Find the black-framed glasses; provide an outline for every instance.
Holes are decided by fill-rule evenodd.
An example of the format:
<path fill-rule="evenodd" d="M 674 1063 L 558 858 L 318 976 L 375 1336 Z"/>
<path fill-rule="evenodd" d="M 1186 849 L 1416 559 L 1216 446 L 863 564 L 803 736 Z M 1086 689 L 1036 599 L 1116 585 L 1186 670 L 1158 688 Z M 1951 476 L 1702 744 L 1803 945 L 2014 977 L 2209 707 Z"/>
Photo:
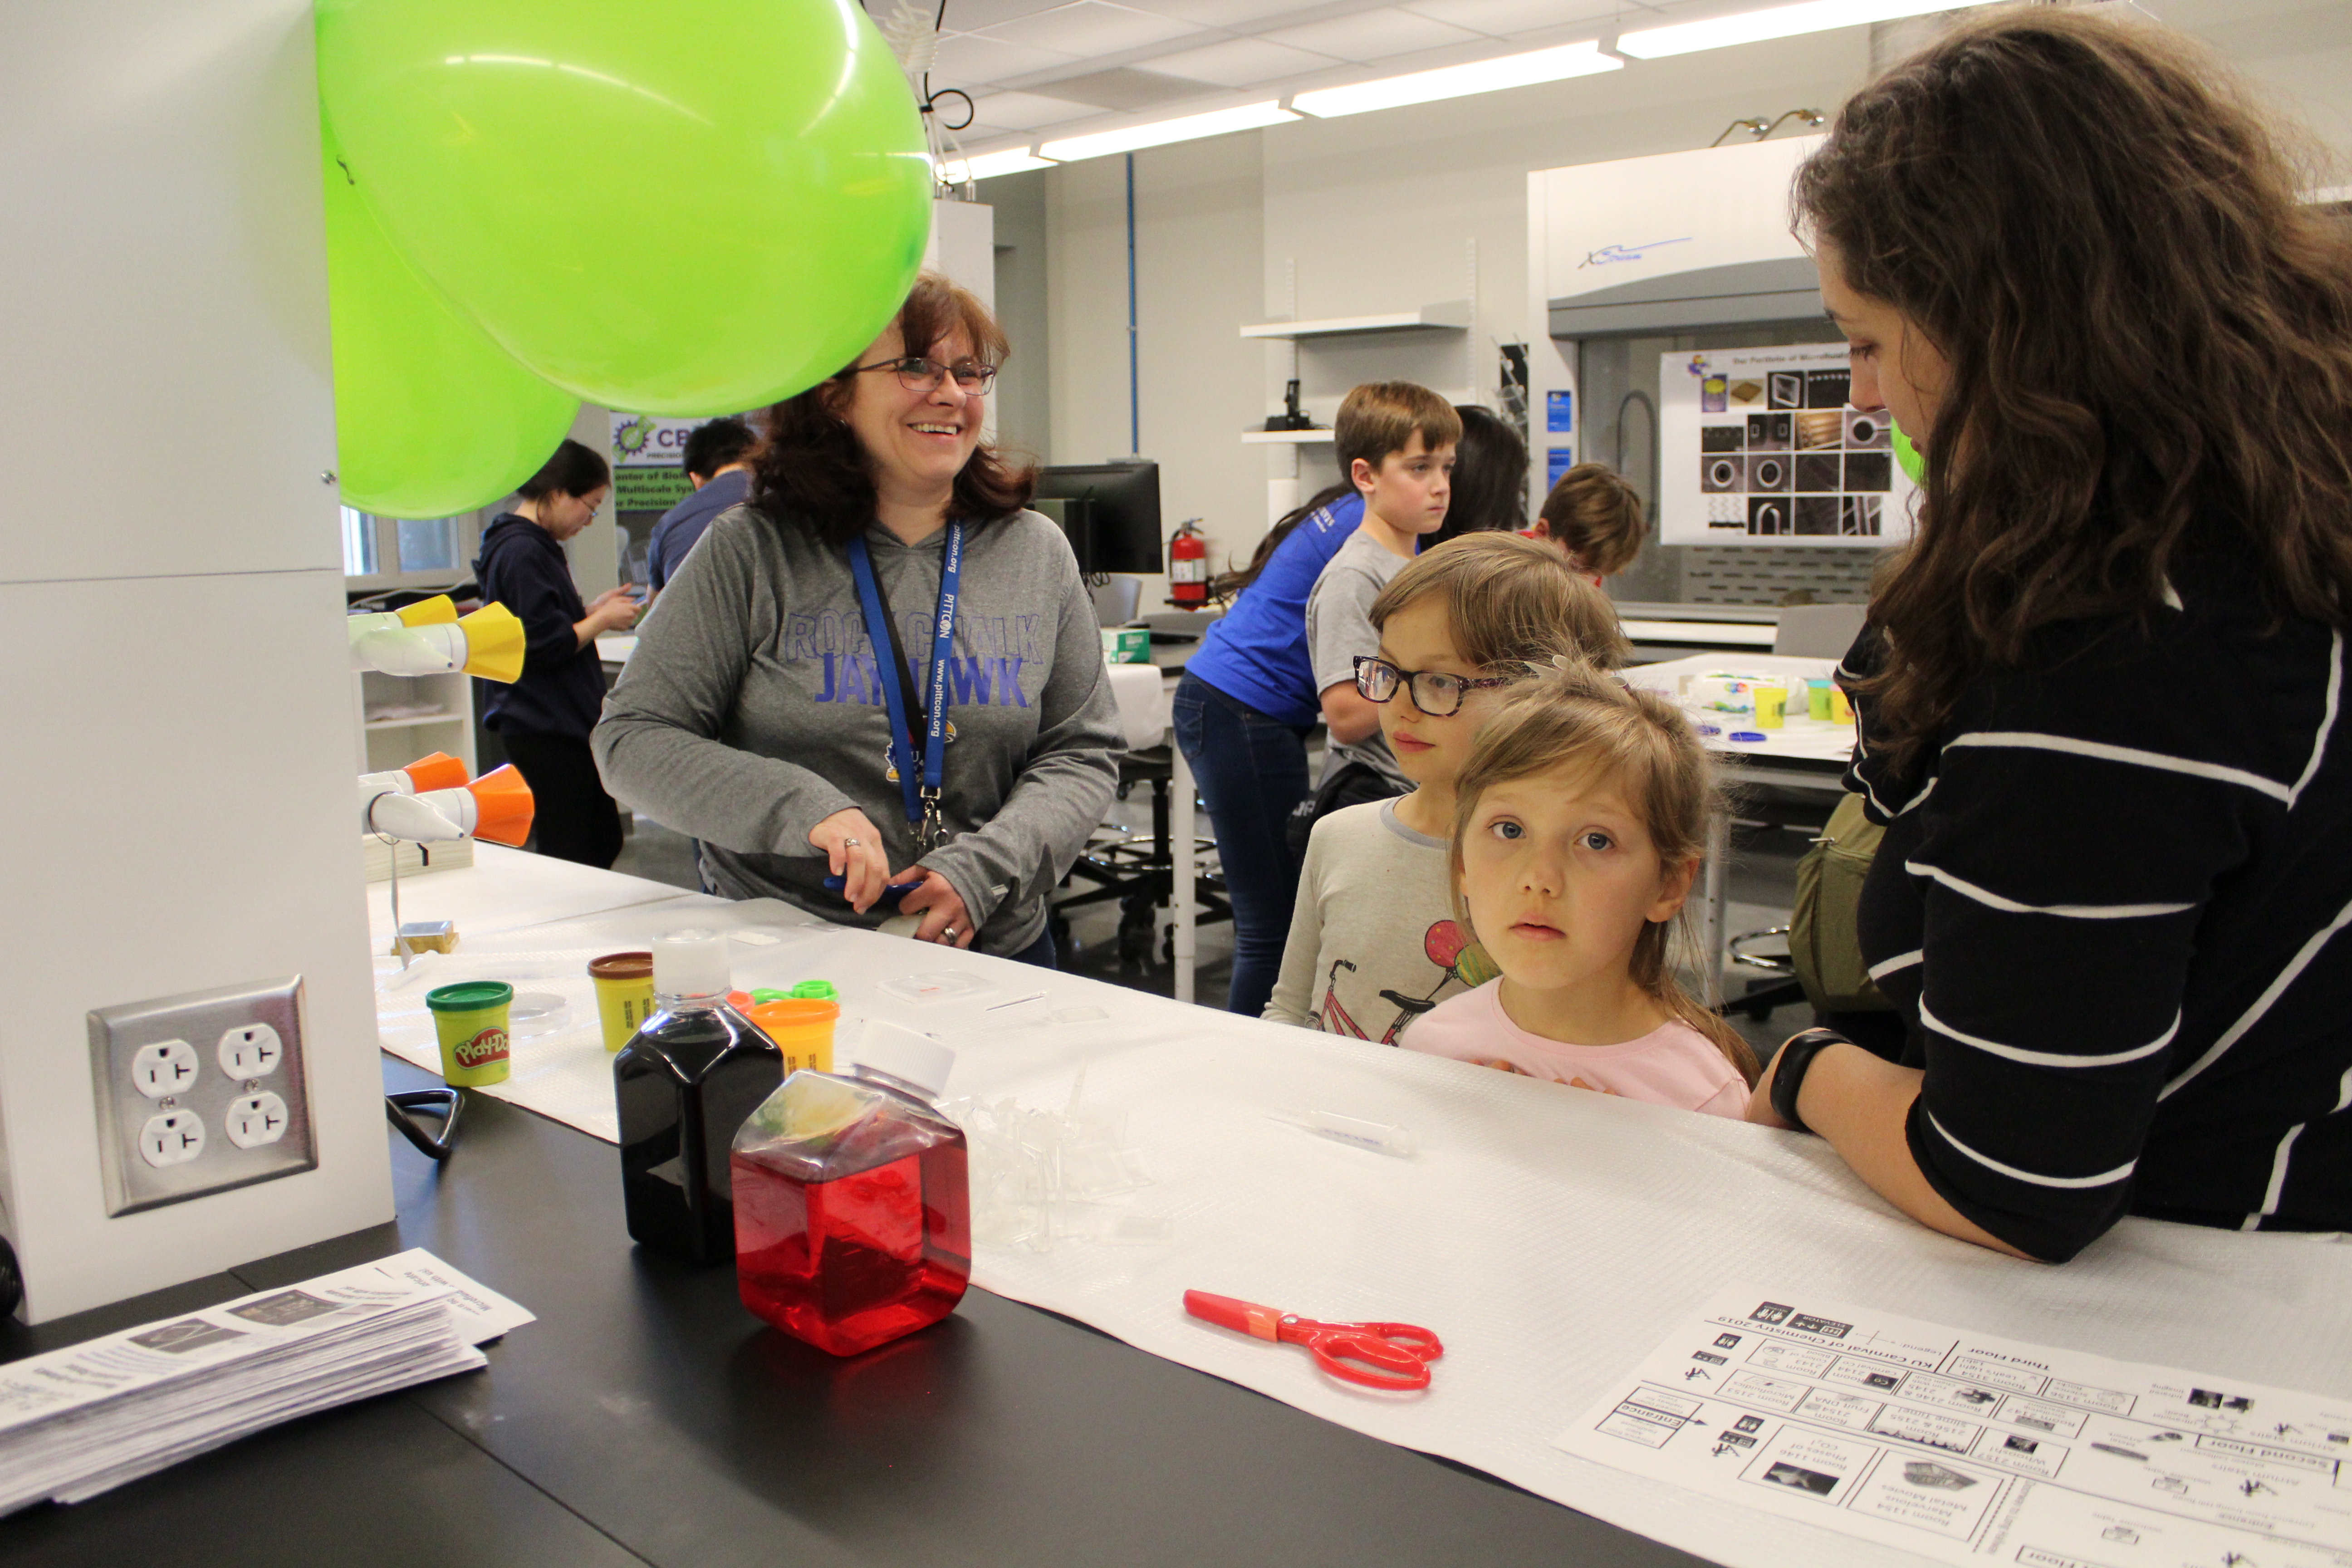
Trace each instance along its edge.
<path fill-rule="evenodd" d="M 1468 691 L 1508 685 L 1508 677 L 1466 678 L 1438 671 L 1409 671 L 1376 656 L 1357 656 L 1353 662 L 1358 692 L 1371 702 L 1385 703 L 1394 697 L 1401 688 L 1409 686 L 1413 703 L 1426 717 L 1445 718 L 1458 713 Z"/>
<path fill-rule="evenodd" d="M 923 356 L 909 356 L 853 366 L 853 374 L 879 370 L 895 370 L 904 389 L 925 394 L 936 390 L 946 377 L 952 376 L 959 390 L 968 395 L 985 395 L 992 388 L 997 367 L 968 359 L 950 367 Z"/>

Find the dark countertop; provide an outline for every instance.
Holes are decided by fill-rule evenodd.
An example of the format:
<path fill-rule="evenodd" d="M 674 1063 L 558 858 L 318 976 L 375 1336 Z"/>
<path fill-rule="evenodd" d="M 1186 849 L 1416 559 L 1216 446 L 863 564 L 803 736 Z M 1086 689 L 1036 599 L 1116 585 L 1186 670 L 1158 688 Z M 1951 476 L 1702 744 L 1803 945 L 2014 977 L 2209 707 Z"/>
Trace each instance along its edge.
<path fill-rule="evenodd" d="M 1071 1321 L 974 1289 L 947 1322 L 857 1358 L 841 1362 L 764 1327 L 740 1308 L 730 1269 L 697 1270 L 633 1248 L 622 1225 L 615 1151 L 583 1133 L 485 1097 L 467 1104 L 454 1160 L 438 1170 L 389 1132 L 398 1218 L 392 1224 L 42 1328 L 0 1327 L 2 1360 L 421 1246 L 540 1315 L 488 1351 L 490 1368 L 285 1426 L 74 1508 L 42 1507 L 0 1522 L 0 1558 L 19 1568 L 168 1561 L 176 1568 L 324 1563 L 429 1568 L 499 1565 L 960 1564 L 1559 1564 L 1659 1568 L 1698 1562 L 1459 1466 L 1375 1440 L 1123 1343 Z M 387 1087 L 426 1087 L 439 1080 L 387 1058 Z"/>

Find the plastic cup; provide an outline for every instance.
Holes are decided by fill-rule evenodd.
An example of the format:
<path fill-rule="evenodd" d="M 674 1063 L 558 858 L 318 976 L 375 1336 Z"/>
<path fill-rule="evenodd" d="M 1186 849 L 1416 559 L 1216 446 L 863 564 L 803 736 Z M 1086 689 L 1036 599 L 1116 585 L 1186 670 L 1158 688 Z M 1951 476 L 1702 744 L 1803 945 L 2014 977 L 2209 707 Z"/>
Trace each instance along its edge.
<path fill-rule="evenodd" d="M 590 962 L 588 972 L 595 984 L 604 1045 L 608 1053 L 616 1053 L 625 1046 L 655 1009 L 652 955 L 648 950 L 605 954 Z"/>
<path fill-rule="evenodd" d="M 1825 679 L 1808 679 L 1808 699 L 1809 717 L 1815 721 L 1827 721 L 1832 718 L 1831 690 L 1832 682 Z"/>
<path fill-rule="evenodd" d="M 509 1014 L 514 994 L 512 985 L 500 982 L 473 981 L 442 986 L 428 992 L 425 1001 L 434 1016 L 446 1082 L 456 1088 L 478 1087 L 506 1081 L 509 1072 Z"/>
<path fill-rule="evenodd" d="M 1853 723 L 1853 714 L 1850 700 L 1844 690 L 1832 683 L 1830 699 L 1831 715 L 1832 721 L 1843 724 Z"/>
<path fill-rule="evenodd" d="M 1785 704 L 1788 692 L 1783 686 L 1759 684 L 1753 692 L 1755 723 L 1760 731 L 1785 728 Z"/>
<path fill-rule="evenodd" d="M 816 998 L 793 997 L 754 1005 L 749 1017 L 778 1047 L 784 1057 L 786 1074 L 803 1069 L 832 1073 L 834 1037 L 841 1009 L 838 1001 Z"/>

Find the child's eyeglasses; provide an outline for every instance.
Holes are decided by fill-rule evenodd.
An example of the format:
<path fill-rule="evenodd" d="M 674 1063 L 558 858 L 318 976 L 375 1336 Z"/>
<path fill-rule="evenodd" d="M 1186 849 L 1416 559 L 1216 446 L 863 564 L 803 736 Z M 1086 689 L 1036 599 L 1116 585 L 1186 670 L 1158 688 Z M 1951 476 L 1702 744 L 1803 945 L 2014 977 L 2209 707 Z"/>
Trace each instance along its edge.
<path fill-rule="evenodd" d="M 991 390 L 997 370 L 995 366 L 967 360 L 950 367 L 919 355 L 853 366 L 853 374 L 877 370 L 895 370 L 904 389 L 925 394 L 938 389 L 944 378 L 952 376 L 959 390 L 968 395 L 984 395 Z"/>
<path fill-rule="evenodd" d="M 1381 704 L 1389 701 L 1402 687 L 1409 685 L 1413 704 L 1426 716 L 1440 718 L 1454 716 L 1459 711 L 1468 691 L 1507 685 L 1508 678 L 1465 678 L 1437 671 L 1408 671 L 1377 656 L 1357 656 L 1353 661 L 1357 689 L 1366 700 Z"/>

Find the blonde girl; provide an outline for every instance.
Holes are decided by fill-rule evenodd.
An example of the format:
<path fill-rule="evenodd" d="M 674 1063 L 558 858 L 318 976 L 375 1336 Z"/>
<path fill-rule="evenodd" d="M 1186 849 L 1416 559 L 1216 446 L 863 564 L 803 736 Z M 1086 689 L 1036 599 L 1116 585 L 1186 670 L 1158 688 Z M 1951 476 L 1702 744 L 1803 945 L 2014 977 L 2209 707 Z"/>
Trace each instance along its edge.
<path fill-rule="evenodd" d="M 1502 976 L 1439 1005 L 1412 1029 L 1407 1047 L 1581 1088 L 1732 1118 L 1744 1117 L 1758 1066 L 1747 1042 L 1678 985 L 1668 960 L 1673 930 L 1683 918 L 1717 788 L 1711 765 L 1686 722 L 1668 701 L 1567 660 L 1515 686 L 1495 708 L 1458 776 L 1450 856 L 1457 912 Z"/>

